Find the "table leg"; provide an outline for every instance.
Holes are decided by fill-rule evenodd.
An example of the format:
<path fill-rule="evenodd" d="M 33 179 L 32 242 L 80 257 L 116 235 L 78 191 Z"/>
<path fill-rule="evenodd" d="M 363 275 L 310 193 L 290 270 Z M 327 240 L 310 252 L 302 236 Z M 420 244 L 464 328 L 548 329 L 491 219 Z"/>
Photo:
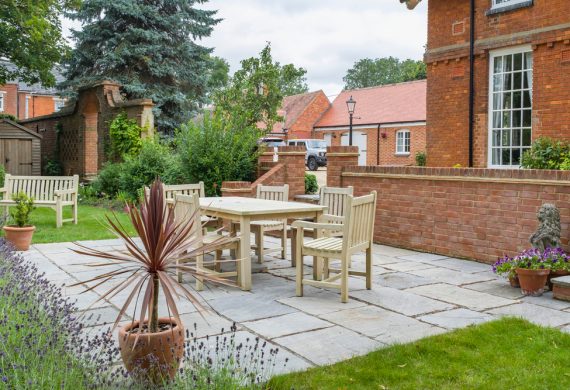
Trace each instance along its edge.
<path fill-rule="evenodd" d="M 239 271 L 239 282 L 241 289 L 247 291 L 251 290 L 251 280 L 252 276 L 251 269 L 251 264 L 250 221 L 250 217 L 240 217 L 240 233 L 241 240 L 239 262 L 238 261 Z"/>

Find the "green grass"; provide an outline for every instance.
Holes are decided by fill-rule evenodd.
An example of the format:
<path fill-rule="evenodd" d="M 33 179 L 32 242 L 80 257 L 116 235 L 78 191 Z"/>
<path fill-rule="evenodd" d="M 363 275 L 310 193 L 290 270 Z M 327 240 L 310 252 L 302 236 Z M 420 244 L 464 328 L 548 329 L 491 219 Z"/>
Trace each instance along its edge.
<path fill-rule="evenodd" d="M 555 329 L 539 327 L 519 319 L 508 318 L 424 339 L 411 344 L 399 345 L 375 351 L 367 355 L 355 358 L 333 365 L 311 369 L 304 372 L 275 377 L 269 384 L 270 389 L 547 389 L 570 389 L 570 335 Z"/>
<path fill-rule="evenodd" d="M 70 222 L 64 223 L 60 229 L 56 228 L 56 218 L 55 211 L 49 208 L 36 208 L 31 215 L 31 223 L 37 227 L 33 237 L 33 244 L 41 243 L 68 242 L 82 240 L 94 240 L 116 238 L 116 236 L 107 229 L 105 225 L 106 222 L 105 215 L 112 215 L 112 211 L 106 208 L 84 205 L 80 204 L 78 210 L 78 224 L 76 225 Z M 128 227 L 129 234 L 134 234 L 128 215 L 118 210 L 116 213 L 123 226 Z M 64 219 L 72 217 L 71 207 L 64 207 Z"/>

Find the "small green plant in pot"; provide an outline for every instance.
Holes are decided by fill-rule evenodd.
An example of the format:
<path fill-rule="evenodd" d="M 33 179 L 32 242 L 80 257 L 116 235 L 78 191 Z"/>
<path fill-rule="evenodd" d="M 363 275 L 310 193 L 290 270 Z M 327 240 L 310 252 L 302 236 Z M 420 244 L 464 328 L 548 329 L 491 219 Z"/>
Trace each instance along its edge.
<path fill-rule="evenodd" d="M 10 220 L 10 224 L 3 227 L 7 240 L 13 244 L 17 251 L 25 251 L 29 249 L 35 229 L 35 226 L 30 225 L 30 214 L 35 209 L 33 198 L 28 197 L 24 192 L 20 192 L 15 195 L 12 198 L 16 205 L 11 213 Z"/>
<path fill-rule="evenodd" d="M 109 290 L 97 300 L 108 299 L 128 290 L 114 325 L 113 330 L 133 303 L 135 308 L 129 314 L 134 318 L 119 329 L 119 347 L 126 369 L 135 376 L 156 383 L 175 377 L 184 353 L 185 332 L 175 300 L 186 298 L 199 309 L 203 309 L 197 297 L 177 280 L 176 272 L 181 271 L 204 280 L 234 287 L 233 282 L 200 271 L 179 261 L 215 251 L 228 243 L 232 238 L 220 235 L 214 242 L 203 245 L 194 232 L 202 227 L 195 227 L 192 214 L 181 220 L 174 220 L 174 208 L 165 206 L 162 182 L 156 180 L 151 186 L 148 197 L 144 197 L 138 207 L 129 203 L 128 212 L 132 224 L 140 240 L 132 238 L 116 217 L 107 217 L 109 228 L 123 240 L 126 247 L 124 251 L 103 251 L 79 245 L 82 249 L 74 251 L 79 254 L 91 256 L 111 261 L 91 265 L 95 267 L 114 267 L 109 271 L 89 280 L 77 284 L 89 284 L 92 288 L 109 283 Z M 165 304 L 159 301 L 160 293 L 164 294 Z M 159 318 L 159 305 L 163 313 Z M 117 264 L 121 264 L 122 268 L 116 269 Z"/>

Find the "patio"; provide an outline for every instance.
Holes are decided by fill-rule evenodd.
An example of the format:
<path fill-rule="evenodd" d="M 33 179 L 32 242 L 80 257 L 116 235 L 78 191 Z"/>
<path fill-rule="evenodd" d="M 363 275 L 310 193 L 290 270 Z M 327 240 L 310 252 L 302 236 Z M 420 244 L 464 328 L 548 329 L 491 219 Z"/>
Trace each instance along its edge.
<path fill-rule="evenodd" d="M 233 321 L 238 325 L 237 340 L 253 339 L 258 336 L 280 349 L 275 373 L 302 370 L 312 366 L 330 364 L 392 344 L 410 342 L 421 338 L 497 318 L 504 315 L 519 316 L 541 325 L 557 327 L 570 332 L 570 302 L 554 301 L 550 292 L 539 298 L 525 297 L 491 272 L 490 265 L 385 246 L 374 245 L 373 290 L 366 290 L 362 278 L 350 278 L 350 302 L 345 304 L 340 303 L 339 293 L 312 287 L 305 287 L 305 297 L 295 297 L 294 268 L 289 267 L 291 262 L 266 255 L 266 272 L 253 274 L 252 291 L 207 285 L 205 290 L 197 293 L 211 309 L 204 319 L 189 302 L 181 300 L 178 307 L 186 327 L 200 337 L 216 335 L 229 332 Z M 24 256 L 36 264 L 55 283 L 69 285 L 103 273 L 104 269 L 87 267 L 94 259 L 77 255 L 71 251 L 75 243 L 36 244 Z M 115 320 L 118 313 L 118 304 L 125 300 L 122 293 L 107 301 L 98 303 L 84 316 L 88 332 L 99 332 Z M 105 289 L 80 294 L 85 287 L 64 287 L 65 294 L 77 300 L 78 307 L 83 310 L 89 307 Z M 119 250 L 124 248 L 119 240 L 81 241 L 86 246 Z M 353 268 L 362 267 L 363 257 L 354 257 Z M 186 276 L 186 286 L 193 288 L 195 282 Z M 278 245 L 278 240 L 267 237 L 268 245 Z M 306 273 L 310 272 L 310 258 L 305 258 Z M 259 267 L 254 259 L 253 268 Z"/>

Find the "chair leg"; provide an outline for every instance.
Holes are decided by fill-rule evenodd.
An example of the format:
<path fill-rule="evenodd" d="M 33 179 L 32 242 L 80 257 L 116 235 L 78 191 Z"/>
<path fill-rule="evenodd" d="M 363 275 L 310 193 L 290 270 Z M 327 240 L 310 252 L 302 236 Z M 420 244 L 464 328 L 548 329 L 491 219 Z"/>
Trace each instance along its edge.
<path fill-rule="evenodd" d="M 256 232 L 257 236 L 256 237 L 256 242 L 258 259 L 258 263 L 260 263 L 260 264 L 264 262 L 264 230 L 262 226 L 260 226 Z"/>
<path fill-rule="evenodd" d="M 369 291 L 370 290 L 372 286 L 372 247 L 371 247 L 366 250 L 366 287 Z"/>
<path fill-rule="evenodd" d="M 78 206 L 76 201 L 73 206 L 73 222 L 74 224 L 78 224 Z"/>
<path fill-rule="evenodd" d="M 347 303 L 348 301 L 348 276 L 349 276 L 348 272 L 348 267 L 349 257 L 347 256 L 341 260 L 341 302 L 343 303 Z"/>
<path fill-rule="evenodd" d="M 299 236 L 298 232 L 304 229 L 298 229 L 297 236 L 297 244 L 295 248 L 296 268 L 296 295 L 300 297 L 303 296 L 303 259 L 301 250 L 301 246 L 303 242 Z"/>
<path fill-rule="evenodd" d="M 214 270 L 217 272 L 221 272 L 221 263 L 220 261 L 222 257 L 223 253 L 223 251 L 221 250 L 217 250 L 215 251 L 214 266 Z"/>
<path fill-rule="evenodd" d="M 287 225 L 286 221 L 283 225 L 282 237 L 281 238 L 281 249 L 282 247 L 281 253 L 281 257 L 282 259 L 286 259 L 287 251 Z"/>
<path fill-rule="evenodd" d="M 291 249 L 290 247 L 291 252 L 291 267 L 295 267 L 296 265 L 296 241 L 297 234 L 296 229 L 291 228 Z"/>
<path fill-rule="evenodd" d="M 230 221 L 229 228 L 229 232 L 230 236 L 235 236 L 236 234 L 237 229 L 236 228 L 236 224 Z M 234 259 L 238 258 L 236 257 L 237 253 L 235 249 L 231 249 L 230 252 L 230 257 Z"/>
<path fill-rule="evenodd" d="M 328 279 L 330 275 L 329 262 L 329 258 L 323 258 L 323 279 Z"/>
<path fill-rule="evenodd" d="M 56 226 L 57 228 L 61 228 L 63 223 L 63 209 L 60 203 L 59 205 L 56 205 Z"/>
<path fill-rule="evenodd" d="M 203 255 L 200 255 L 196 257 L 196 268 L 199 272 L 203 272 L 203 259 L 204 261 Z M 197 275 L 196 280 L 196 290 L 198 291 L 202 291 L 203 289 L 203 278 Z"/>

